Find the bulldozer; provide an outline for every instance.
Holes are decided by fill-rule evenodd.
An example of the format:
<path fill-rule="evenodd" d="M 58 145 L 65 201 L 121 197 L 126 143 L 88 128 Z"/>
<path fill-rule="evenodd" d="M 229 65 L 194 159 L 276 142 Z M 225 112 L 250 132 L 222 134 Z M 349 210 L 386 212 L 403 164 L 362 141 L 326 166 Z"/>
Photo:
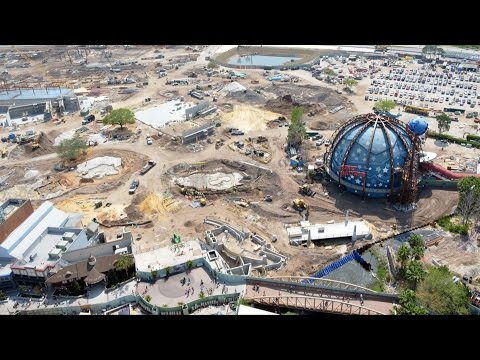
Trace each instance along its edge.
<path fill-rule="evenodd" d="M 33 151 L 40 148 L 40 147 L 39 143 L 35 142 L 34 141 L 31 145 L 31 150 Z"/>
<path fill-rule="evenodd" d="M 293 200 L 293 206 L 296 210 L 300 211 L 307 210 L 308 208 L 308 206 L 304 199 L 298 199 L 298 198 Z"/>
<path fill-rule="evenodd" d="M 299 192 L 300 194 L 308 196 L 313 197 L 315 196 L 316 192 L 313 191 L 309 186 L 305 185 L 301 185 L 300 187 L 299 185 Z"/>
<path fill-rule="evenodd" d="M 7 146 L 4 146 L 2 150 L 1 156 L 2 158 L 6 157 L 7 153 Z"/>

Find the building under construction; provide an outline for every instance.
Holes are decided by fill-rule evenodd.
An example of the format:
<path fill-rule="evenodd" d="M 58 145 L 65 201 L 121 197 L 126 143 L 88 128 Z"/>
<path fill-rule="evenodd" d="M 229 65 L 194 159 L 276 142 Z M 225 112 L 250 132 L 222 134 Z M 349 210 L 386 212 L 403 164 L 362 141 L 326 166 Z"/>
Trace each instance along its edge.
<path fill-rule="evenodd" d="M 426 127 L 422 125 L 415 128 L 416 132 L 412 131 L 407 125 L 392 117 L 382 114 L 362 114 L 353 118 L 340 128 L 333 134 L 330 149 L 325 156 L 325 163 L 326 171 L 331 178 L 339 183 L 339 186 L 353 193 L 368 198 L 379 198 L 390 197 L 403 203 L 414 203 L 416 198 L 416 189 L 418 177 L 418 159 L 420 151 L 420 141 L 418 135 L 422 126 L 426 132 Z"/>
<path fill-rule="evenodd" d="M 77 97 L 71 89 L 58 87 L 50 88 L 26 88 L 0 89 L 0 113 L 7 114 L 7 127 L 11 120 L 18 119 L 25 117 L 36 116 L 48 113 L 58 113 L 62 114 L 66 112 L 70 113 L 80 110 L 79 102 Z"/>

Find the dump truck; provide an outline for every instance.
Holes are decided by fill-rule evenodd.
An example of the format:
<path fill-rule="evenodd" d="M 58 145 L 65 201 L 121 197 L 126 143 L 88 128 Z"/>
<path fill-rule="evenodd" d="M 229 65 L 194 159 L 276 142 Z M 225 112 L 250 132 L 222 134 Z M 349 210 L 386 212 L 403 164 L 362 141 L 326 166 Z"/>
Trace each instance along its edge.
<path fill-rule="evenodd" d="M 140 170 L 140 175 L 143 175 L 147 173 L 152 168 L 156 165 L 156 161 L 152 160 L 149 160 L 147 164 Z"/>
<path fill-rule="evenodd" d="M 303 186 L 299 186 L 299 193 L 303 195 L 314 197 L 316 193 L 310 187 L 306 185 L 301 185 Z"/>
<path fill-rule="evenodd" d="M 302 211 L 308 209 L 308 206 L 304 199 L 298 199 L 298 198 L 293 200 L 293 207 L 297 210 Z"/>

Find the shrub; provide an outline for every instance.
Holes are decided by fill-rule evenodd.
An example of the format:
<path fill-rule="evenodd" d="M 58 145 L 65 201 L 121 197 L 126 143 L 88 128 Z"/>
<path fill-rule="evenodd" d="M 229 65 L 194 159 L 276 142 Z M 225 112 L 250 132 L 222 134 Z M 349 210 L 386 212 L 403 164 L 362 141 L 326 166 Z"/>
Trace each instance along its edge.
<path fill-rule="evenodd" d="M 152 299 L 150 295 L 146 295 L 145 300 L 145 302 L 146 300 L 149 304 L 151 300 Z"/>
<path fill-rule="evenodd" d="M 455 224 L 451 222 L 451 217 L 449 216 L 445 216 L 438 219 L 437 222 L 443 229 L 450 232 L 459 234 L 467 236 L 469 227 L 468 224 L 463 225 L 461 224 Z"/>

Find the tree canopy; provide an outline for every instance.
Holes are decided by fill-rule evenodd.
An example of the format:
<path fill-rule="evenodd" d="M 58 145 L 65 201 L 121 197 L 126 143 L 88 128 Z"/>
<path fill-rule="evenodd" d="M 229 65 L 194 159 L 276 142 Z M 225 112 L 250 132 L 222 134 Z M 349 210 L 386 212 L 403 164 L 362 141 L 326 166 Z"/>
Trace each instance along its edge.
<path fill-rule="evenodd" d="M 118 270 L 123 270 L 127 271 L 128 269 L 134 265 L 134 260 L 132 256 L 124 255 L 123 254 L 115 263 L 115 268 Z"/>
<path fill-rule="evenodd" d="M 451 118 L 447 115 L 444 113 L 443 113 L 435 117 L 438 123 L 438 129 L 441 134 L 444 131 L 448 132 L 450 128 Z"/>
<path fill-rule="evenodd" d="M 288 142 L 294 146 L 297 147 L 301 145 L 303 141 L 307 136 L 305 127 L 302 120 L 303 112 L 303 107 L 295 107 L 292 111 L 291 119 L 291 123 L 288 130 Z"/>
<path fill-rule="evenodd" d="M 457 212 L 462 218 L 464 225 L 468 224 L 469 221 L 472 217 L 477 219 L 480 215 L 480 178 L 474 177 L 470 177 L 462 178 L 458 183 L 459 195 L 459 202 L 457 208 Z"/>
<path fill-rule="evenodd" d="M 77 133 L 72 139 L 66 139 L 62 140 L 60 144 L 58 145 L 56 150 L 58 155 L 64 160 L 73 160 L 77 159 L 80 154 L 83 150 L 87 148 L 87 146 L 84 140 L 83 141 Z"/>
<path fill-rule="evenodd" d="M 352 78 L 345 78 L 344 81 L 343 81 L 346 86 L 351 87 L 356 86 L 358 83 L 359 82 Z"/>
<path fill-rule="evenodd" d="M 411 251 L 410 247 L 406 244 L 402 244 L 397 251 L 397 255 L 401 263 L 402 268 L 406 268 L 405 267 L 411 255 Z"/>
<path fill-rule="evenodd" d="M 399 297 L 399 302 L 402 307 L 395 306 L 395 309 L 399 315 L 425 315 L 429 313 L 426 308 L 420 304 L 416 296 L 414 291 L 410 289 L 405 289 L 400 292 Z"/>
<path fill-rule="evenodd" d="M 427 45 L 422 48 L 422 53 L 427 56 L 429 55 L 433 55 L 435 58 L 438 54 L 440 56 L 444 56 L 445 54 L 445 50 L 435 45 Z"/>
<path fill-rule="evenodd" d="M 420 260 L 424 255 L 425 248 L 423 239 L 421 235 L 416 234 L 413 234 L 409 237 L 408 241 L 410 246 L 412 250 L 411 254 L 416 260 Z"/>
<path fill-rule="evenodd" d="M 325 75 L 330 76 L 336 76 L 337 74 L 333 69 L 329 68 L 325 68 L 322 70 Z"/>
<path fill-rule="evenodd" d="M 445 265 L 437 268 L 433 267 L 428 267 L 428 272 L 424 279 L 419 285 L 416 292 L 419 303 L 429 309 L 430 313 L 441 315 L 469 315 L 469 292 L 466 286 L 460 282 L 454 283 L 452 280 L 452 274 Z"/>
<path fill-rule="evenodd" d="M 134 114 L 131 110 L 123 108 L 119 108 L 121 109 L 112 110 L 108 115 L 103 118 L 103 124 L 106 125 L 110 124 L 113 125 L 119 125 L 122 129 L 124 125 L 129 124 L 134 124 L 135 122 L 135 118 Z"/>
<path fill-rule="evenodd" d="M 384 112 L 388 112 L 392 110 L 396 107 L 396 103 L 392 100 L 382 100 L 376 102 L 374 108 L 380 111 Z"/>
<path fill-rule="evenodd" d="M 412 260 L 407 264 L 405 274 L 405 278 L 413 283 L 414 289 L 420 282 L 420 281 L 424 279 L 425 275 L 425 270 L 423 269 L 423 265 L 419 261 L 413 260 Z"/>

